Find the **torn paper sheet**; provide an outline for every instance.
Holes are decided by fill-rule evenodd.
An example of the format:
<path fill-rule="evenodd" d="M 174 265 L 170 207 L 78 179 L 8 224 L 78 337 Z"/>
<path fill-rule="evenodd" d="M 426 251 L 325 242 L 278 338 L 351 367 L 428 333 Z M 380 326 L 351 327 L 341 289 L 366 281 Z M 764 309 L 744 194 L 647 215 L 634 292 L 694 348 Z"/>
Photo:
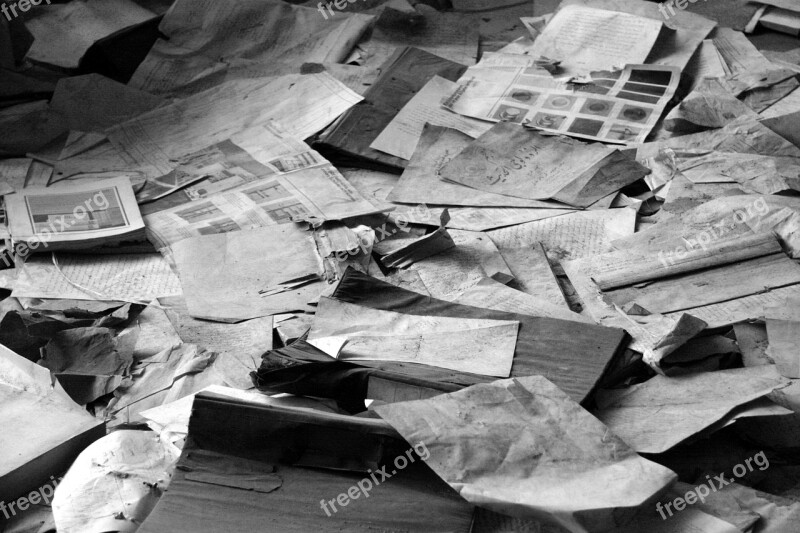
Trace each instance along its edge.
<path fill-rule="evenodd" d="M 225 384 L 224 379 L 217 373 L 212 371 L 217 354 L 205 350 L 194 345 L 184 344 L 179 347 L 167 349 L 152 357 L 139 362 L 134 366 L 132 379 L 126 380 L 114 393 L 114 398 L 106 408 L 105 415 L 110 424 L 117 425 L 142 422 L 140 412 L 150 408 L 174 401 L 212 384 Z"/>
<path fill-rule="evenodd" d="M 649 365 L 659 373 L 663 373 L 660 364 L 661 360 L 682 346 L 688 341 L 696 336 L 706 328 L 707 323 L 688 314 L 682 314 L 671 331 L 655 343 L 652 348 L 648 347 L 643 354 L 643 361 Z"/>
<path fill-rule="evenodd" d="M 662 23 L 656 20 L 620 12 L 572 5 L 567 5 L 558 10 L 535 41 L 531 51 L 531 55 L 559 61 L 565 75 L 583 75 L 595 70 L 612 70 L 628 64 L 643 64 L 648 56 L 661 31 Z"/>
<path fill-rule="evenodd" d="M 278 2 L 265 3 L 255 0 L 231 3 L 208 0 L 181 0 L 173 4 L 159 25 L 159 31 L 167 38 L 157 40 L 143 62 L 139 65 L 130 82 L 131 86 L 155 94 L 169 93 L 182 94 L 204 89 L 219 82 L 232 67 L 265 66 L 264 76 L 292 70 L 298 71 L 303 62 L 342 62 L 351 48 L 362 35 L 372 20 L 369 15 L 342 13 L 331 19 L 321 16 L 316 8 L 301 7 Z"/>
<path fill-rule="evenodd" d="M 129 374 L 134 361 L 132 353 L 121 348 L 114 335 L 113 331 L 107 328 L 91 327 L 83 328 L 79 327 L 56 333 L 44 348 L 39 364 L 49 369 L 76 403 L 84 405 L 114 391 Z"/>
<path fill-rule="evenodd" d="M 160 296 L 172 296 L 181 294 L 180 282 L 161 255 L 156 253 L 143 254 L 88 255 L 80 254 L 57 254 L 35 255 L 27 259 L 20 271 L 12 295 L 16 297 L 88 300 L 105 300 L 147 303 Z"/>
<path fill-rule="evenodd" d="M 694 183 L 721 183 L 734 182 L 740 184 L 745 191 L 760 194 L 770 195 L 788 191 L 800 191 L 800 158 L 790 157 L 776 157 L 753 154 L 745 154 L 713 152 L 706 154 L 679 153 L 677 159 L 681 172 Z"/>
<path fill-rule="evenodd" d="M 519 325 L 516 321 L 419 316 L 372 309 L 322 297 L 308 339 L 308 343 L 341 360 L 381 360 L 420 363 L 470 373 L 508 378 L 511 370 Z"/>
<path fill-rule="evenodd" d="M 420 261 L 426 258 L 454 247 L 455 243 L 447 230 L 447 224 L 450 218 L 447 208 L 440 215 L 440 225 L 436 230 L 420 238 L 413 238 L 409 243 L 407 239 L 384 240 L 373 248 L 381 256 L 381 262 L 388 268 L 406 268 L 415 262 Z"/>
<path fill-rule="evenodd" d="M 442 102 L 457 89 L 457 84 L 435 75 L 399 112 L 371 144 L 370 148 L 378 150 L 409 160 L 413 154 L 426 123 L 455 129 L 473 138 L 479 137 L 493 125 L 491 123 L 459 115 L 441 106 Z"/>
<path fill-rule="evenodd" d="M 688 133 L 693 133 L 707 129 L 720 128 L 741 117 L 748 116 L 754 120 L 757 116 L 756 112 L 738 99 L 717 79 L 707 79 L 700 81 L 694 89 L 675 107 L 664 117 L 664 127 L 675 134 Z"/>
<path fill-rule="evenodd" d="M 112 433 L 97 441 L 83 451 L 58 485 L 52 504 L 53 512 L 58 530 L 67 533 L 84 533 L 88 531 L 115 531 L 124 532 L 135 531 L 148 515 L 169 485 L 174 467 L 178 457 L 165 446 L 154 433 L 149 431 L 121 430 Z"/>
<path fill-rule="evenodd" d="M 190 316 L 185 302 L 181 297 L 159 298 L 159 302 L 165 309 L 166 315 L 174 327 L 179 337 L 183 342 L 197 345 L 217 354 L 214 369 L 220 373 L 231 387 L 246 389 L 253 387 L 249 375 L 258 365 L 261 355 L 273 348 L 273 321 L 271 315 L 233 324 L 200 320 Z"/>
<path fill-rule="evenodd" d="M 569 309 L 564 295 L 541 242 L 515 242 L 511 240 L 506 240 L 505 234 L 489 235 L 497 246 L 515 278 L 512 286 L 534 297 L 545 300 L 562 308 Z"/>
<path fill-rule="evenodd" d="M 449 301 L 466 288 L 476 283 L 484 277 L 491 277 L 498 273 L 514 277 L 497 248 L 486 233 L 457 230 L 448 231 L 456 246 L 414 264 L 409 267 L 418 273 L 429 293 L 434 297 Z"/>
<path fill-rule="evenodd" d="M 662 453 L 718 422 L 739 406 L 761 397 L 789 384 L 789 380 L 780 376 L 773 365 L 700 373 L 673 377 L 656 376 L 646 382 L 624 389 L 598 391 L 597 395 L 598 409 L 596 416 L 625 441 L 640 453 Z"/>
<path fill-rule="evenodd" d="M 26 56 L 29 60 L 67 69 L 77 69 L 82 57 L 95 42 L 127 27 L 135 25 L 155 17 L 155 14 L 130 0 L 80 0 L 65 4 L 45 5 L 31 11 L 34 16 L 25 22 L 26 27 L 34 37 L 34 41 Z"/>
<path fill-rule="evenodd" d="M 757 154 L 769 156 L 800 157 L 800 149 L 789 141 L 759 122 L 746 116 L 737 119 L 721 128 L 672 138 L 647 144 L 639 147 L 640 158 L 643 149 L 649 153 L 664 148 L 671 148 L 676 151 L 698 150 L 705 152 L 713 151 Z"/>
<path fill-rule="evenodd" d="M 533 316 L 546 317 L 594 324 L 593 319 L 569 310 L 561 295 L 562 305 L 558 305 L 546 300 L 509 287 L 491 278 L 485 278 L 466 290 L 453 300 L 454 303 Z"/>
<path fill-rule="evenodd" d="M 579 207 L 586 207 L 646 175 L 649 171 L 640 164 L 601 144 L 585 144 L 568 137 L 545 136 L 512 123 L 500 122 L 470 144 L 460 153 L 443 166 L 439 173 L 441 179 L 496 194 L 540 200 L 551 199 Z"/>
<path fill-rule="evenodd" d="M 424 442 L 430 453 L 427 464 L 471 503 L 500 513 L 522 518 L 535 518 L 577 533 L 611 522 L 615 509 L 631 507 L 644 503 L 670 485 L 677 475 L 667 468 L 639 457 L 629 446 L 544 377 L 530 376 L 476 385 L 460 391 L 428 399 L 380 406 L 374 410 L 411 442 Z M 613 484 L 615 491 L 607 490 Z"/>
<path fill-rule="evenodd" d="M 189 238 L 172 245 L 173 258 L 180 278 L 189 314 L 197 318 L 225 321 L 238 321 L 262 316 L 306 309 L 307 303 L 322 292 L 324 285 L 321 281 L 264 297 L 258 293 L 287 281 L 312 274 L 322 275 L 322 267 L 311 233 L 290 223 L 277 226 L 247 231 L 239 231 Z"/>

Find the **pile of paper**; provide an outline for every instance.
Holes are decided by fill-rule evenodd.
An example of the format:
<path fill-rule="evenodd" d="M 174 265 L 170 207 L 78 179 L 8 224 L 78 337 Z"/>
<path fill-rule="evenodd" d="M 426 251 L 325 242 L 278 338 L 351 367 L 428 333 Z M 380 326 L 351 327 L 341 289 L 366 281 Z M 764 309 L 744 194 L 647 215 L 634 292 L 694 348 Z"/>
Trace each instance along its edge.
<path fill-rule="evenodd" d="M 59 3 L 18 1 L 0 14 L 0 361 L 1 425 L 0 533 L 64 532 L 375 531 L 492 533 L 505 532 L 780 532 L 800 529 L 800 129 L 800 53 L 778 32 L 799 33 L 794 2 L 759 0 L 758 5 L 604 0 L 513 2 L 375 0 L 322 2 L 271 0 L 75 0 Z"/>

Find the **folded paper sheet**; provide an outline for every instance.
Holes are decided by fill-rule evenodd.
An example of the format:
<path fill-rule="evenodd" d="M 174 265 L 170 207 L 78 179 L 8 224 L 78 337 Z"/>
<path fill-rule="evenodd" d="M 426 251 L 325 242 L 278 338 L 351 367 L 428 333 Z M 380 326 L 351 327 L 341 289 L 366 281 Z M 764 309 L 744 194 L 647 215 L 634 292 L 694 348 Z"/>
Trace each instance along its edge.
<path fill-rule="evenodd" d="M 476 385 L 460 391 L 423 400 L 379 406 L 375 411 L 393 426 L 410 442 L 424 442 L 430 451 L 429 466 L 471 503 L 508 515 L 533 518 L 556 524 L 574 533 L 602 529 L 612 518 L 616 509 L 636 506 L 657 495 L 676 479 L 676 475 L 667 468 L 639 457 L 629 446 L 544 377 L 532 376 Z"/>
<path fill-rule="evenodd" d="M 627 443 L 640 453 L 662 453 L 715 424 L 727 416 L 736 408 L 766 395 L 789 384 L 789 380 L 780 376 L 774 365 L 700 373 L 673 377 L 656 376 L 644 383 L 624 389 L 601 391 L 597 394 L 598 410 L 596 416 Z"/>
<path fill-rule="evenodd" d="M 238 321 L 256 317 L 307 309 L 307 303 L 318 296 L 325 286 L 320 282 L 307 284 L 291 290 L 279 292 L 263 298 L 258 292 L 271 289 L 288 281 L 314 274 L 321 276 L 322 267 L 312 235 L 293 224 L 283 224 L 273 227 L 189 238 L 172 245 L 171 249 L 184 292 L 188 313 L 193 317 L 224 321 Z"/>
<path fill-rule="evenodd" d="M 477 374 L 508 378 L 512 366 L 519 322 L 499 320 L 417 316 L 367 308 L 322 297 L 308 339 L 310 344 L 341 360 L 382 360 L 412 362 Z"/>

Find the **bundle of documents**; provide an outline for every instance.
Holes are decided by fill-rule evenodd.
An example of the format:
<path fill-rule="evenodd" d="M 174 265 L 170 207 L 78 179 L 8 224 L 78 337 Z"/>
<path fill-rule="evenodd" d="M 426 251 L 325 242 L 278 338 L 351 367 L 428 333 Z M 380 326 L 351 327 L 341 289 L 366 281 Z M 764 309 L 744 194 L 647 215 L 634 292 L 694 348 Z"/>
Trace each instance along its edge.
<path fill-rule="evenodd" d="M 0 451 L 0 533 L 315 531 L 629 533 L 689 531 L 703 533 L 800 531 L 800 93 L 800 52 L 795 1 L 709 2 L 618 0 L 505 1 L 74 0 L 56 3 L 22 1 L 0 5 Z"/>

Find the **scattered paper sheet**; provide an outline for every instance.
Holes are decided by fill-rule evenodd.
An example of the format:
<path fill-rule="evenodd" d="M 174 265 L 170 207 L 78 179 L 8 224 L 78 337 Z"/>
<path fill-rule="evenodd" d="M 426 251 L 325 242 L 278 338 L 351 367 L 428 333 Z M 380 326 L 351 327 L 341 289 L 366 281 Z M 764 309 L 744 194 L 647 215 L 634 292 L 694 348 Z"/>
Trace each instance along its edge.
<path fill-rule="evenodd" d="M 477 374 L 508 378 L 513 360 L 519 322 L 509 321 L 408 315 L 389 311 L 371 309 L 329 298 L 322 297 L 308 339 L 308 343 L 341 360 L 382 360 L 412 362 Z"/>
<path fill-rule="evenodd" d="M 542 244 L 550 260 L 554 263 L 600 253 L 612 249 L 611 241 L 634 234 L 637 216 L 635 209 L 621 209 L 578 212 L 487 232 L 492 240 L 503 253 L 507 249 L 526 248 L 538 243 Z"/>
<path fill-rule="evenodd" d="M 77 453 L 76 447 L 88 444 L 105 433 L 104 424 L 72 401 L 58 382 L 53 382 L 49 370 L 13 352 L 0 344 L 0 417 L 4 430 L 0 436 L 0 443 L 4 452 L 0 457 L 0 497 L 12 501 L 26 491 L 37 489 L 36 483 L 50 483 L 49 473 L 40 472 L 42 468 L 61 468 L 71 454 Z M 53 452 L 63 454 L 64 458 L 53 462 Z M 32 469 L 26 467 L 37 466 Z"/>
<path fill-rule="evenodd" d="M 174 327 L 177 334 L 183 342 L 196 345 L 218 354 L 215 360 L 215 370 L 222 374 L 228 384 L 233 387 L 248 389 L 253 386 L 249 373 L 257 368 L 260 356 L 273 348 L 273 320 L 271 316 L 262 317 L 233 324 L 200 320 L 191 317 L 183 298 L 159 298 L 159 303 L 164 306 L 167 317 Z"/>
<path fill-rule="evenodd" d="M 318 222 L 371 214 L 390 209 L 389 206 L 376 207 L 362 196 L 329 162 L 302 142 L 283 135 L 273 129 L 257 128 L 243 132 L 232 139 L 209 147 L 187 158 L 185 164 L 174 172 L 155 180 L 159 184 L 155 192 L 185 186 L 184 177 L 191 183 L 194 176 L 205 178 L 189 186 L 170 201 L 174 206 L 144 216 L 150 237 L 159 248 L 189 237 L 303 221 Z"/>
<path fill-rule="evenodd" d="M 594 70 L 611 70 L 622 67 L 627 64 L 642 64 L 648 56 L 661 31 L 662 23 L 656 20 L 620 12 L 571 5 L 567 5 L 558 10 L 535 41 L 531 51 L 532 55 L 560 61 L 566 75 L 586 74 Z"/>
<path fill-rule="evenodd" d="M 423 442 L 430 451 L 429 466 L 472 504 L 517 517 L 532 518 L 555 524 L 576 533 L 610 522 L 616 508 L 632 507 L 644 503 L 676 480 L 676 474 L 667 468 L 639 457 L 629 446 L 544 377 L 530 376 L 476 385 L 460 391 L 423 400 L 378 406 L 376 412 L 398 430 L 408 442 Z"/>
<path fill-rule="evenodd" d="M 260 291 L 269 290 L 282 283 L 312 274 L 322 276 L 322 267 L 312 235 L 293 224 L 283 224 L 277 226 L 253 230 L 207 235 L 185 239 L 170 246 L 181 282 L 189 314 L 194 317 L 229 322 L 306 309 L 307 303 L 322 292 L 324 285 L 319 281 L 265 297 L 261 296 Z"/>
<path fill-rule="evenodd" d="M 669 16 L 666 20 L 658 4 L 651 2 L 635 0 L 562 0 L 561 6 L 575 5 L 580 6 L 626 13 L 655 20 L 667 26 L 660 34 L 647 59 L 647 64 L 665 65 L 677 67 L 681 70 L 685 68 L 702 42 L 716 26 L 716 22 L 690 11 L 679 9 L 672 9 L 671 5 L 667 5 Z"/>
<path fill-rule="evenodd" d="M 590 318 L 569 310 L 562 298 L 562 305 L 558 305 L 544 299 L 516 290 L 490 278 L 485 278 L 459 295 L 454 301 L 454 303 L 527 315 L 553 318 L 593 324 L 595 322 Z"/>
<path fill-rule="evenodd" d="M 470 145 L 472 138 L 465 134 L 453 129 L 425 124 L 415 151 L 397 183 L 385 199 L 393 202 L 476 206 L 550 208 L 567 207 L 554 202 L 517 198 L 474 189 L 439 179 L 442 168 L 466 147 Z"/>
<path fill-rule="evenodd" d="M 501 122 L 496 124 L 443 166 L 439 173 L 442 179 L 492 193 L 531 199 L 553 199 L 573 206 L 586 207 L 646 175 L 650 171 L 633 160 L 599 143 L 585 144 L 568 137 L 545 136 L 512 123 Z"/>
<path fill-rule="evenodd" d="M 455 129 L 475 138 L 481 135 L 491 127 L 491 123 L 461 116 L 441 107 L 441 103 L 457 88 L 457 84 L 435 75 L 400 111 L 369 147 L 407 160 L 411 158 L 426 123 Z"/>
<path fill-rule="evenodd" d="M 165 103 L 163 99 L 127 86 L 97 74 L 85 75 L 59 79 L 51 101 L 51 108 L 63 114 L 67 120 L 70 129 L 85 132 L 103 130 L 161 106 Z"/>
<path fill-rule="evenodd" d="M 121 430 L 112 433 L 94 443 L 83 451 L 60 482 L 52 506 L 58 530 L 67 533 L 84 533 L 88 531 L 134 531 L 154 507 L 163 491 L 168 487 L 177 457 L 152 433 L 147 431 Z"/>
<path fill-rule="evenodd" d="M 457 230 L 449 230 L 455 247 L 413 264 L 410 268 L 417 272 L 431 295 L 444 300 L 452 300 L 457 294 L 485 277 L 491 277 L 498 273 L 513 277 L 497 248 L 486 233 Z"/>
<path fill-rule="evenodd" d="M 63 4 L 41 6 L 33 10 L 34 16 L 25 22 L 25 26 L 34 35 L 34 41 L 26 56 L 30 60 L 69 69 L 76 69 L 85 52 L 97 41 L 127 27 L 146 21 L 157 15 L 130 0 L 79 0 Z"/>
<path fill-rule="evenodd" d="M 290 75 L 252 80 L 231 81 L 147 113 L 107 130 L 107 135 L 116 148 L 124 154 L 129 162 L 127 168 L 149 170 L 148 177 L 158 177 L 175 169 L 174 161 L 223 141 L 251 127 L 268 126 L 273 120 L 287 136 L 304 139 L 319 131 L 362 98 L 327 73 L 305 75 Z"/>
<path fill-rule="evenodd" d="M 447 108 L 464 115 L 488 120 L 521 123 L 531 128 L 610 143 L 642 143 L 656 123 L 662 111 L 674 94 L 680 78 L 680 70 L 676 67 L 654 65 L 629 64 L 621 71 L 594 71 L 585 83 L 556 80 L 546 71 L 538 68 L 487 68 L 478 66 L 470 68 L 458 82 L 459 88 L 442 104 Z"/>
<path fill-rule="evenodd" d="M 211 0 L 181 0 L 174 3 L 159 25 L 159 31 L 167 38 L 157 40 L 147 56 L 137 69 L 130 82 L 131 86 L 155 94 L 167 93 L 180 94 L 205 89 L 222 81 L 227 73 L 235 67 L 263 66 L 273 70 L 265 75 L 271 75 L 283 65 L 285 70 L 298 71 L 303 62 L 342 62 L 351 48 L 367 28 L 372 19 L 369 15 L 339 13 L 337 17 L 327 20 L 315 8 L 295 6 L 281 2 L 253 0 L 233 2 L 222 2 Z"/>
<path fill-rule="evenodd" d="M 405 268 L 416 262 L 454 247 L 455 243 L 449 234 L 446 227 L 449 220 L 449 213 L 445 208 L 440 217 L 440 225 L 436 230 L 420 238 L 385 240 L 373 246 L 373 250 L 381 256 L 381 262 L 388 268 Z"/>
<path fill-rule="evenodd" d="M 456 63 L 469 66 L 475 64 L 479 49 L 479 34 L 473 18 L 460 13 L 438 11 L 429 5 L 415 4 L 411 11 L 402 11 L 386 4 L 375 24 L 370 40 L 362 45 L 366 56 L 365 66 L 379 67 L 391 56 L 395 49 L 405 46 L 412 46 Z"/>
<path fill-rule="evenodd" d="M 12 295 L 16 297 L 123 301 L 145 303 L 161 296 L 172 296 L 181 294 L 180 282 L 161 255 L 156 253 L 141 254 L 88 255 L 80 254 L 60 254 L 34 255 L 25 262 L 19 273 Z"/>
<path fill-rule="evenodd" d="M 599 391 L 597 397 L 599 409 L 595 415 L 627 443 L 640 453 L 660 453 L 664 452 L 721 420 L 737 407 L 764 396 L 789 384 L 789 380 L 780 376 L 773 365 L 700 373 L 673 377 L 656 376 L 644 383 L 623 389 Z"/>

